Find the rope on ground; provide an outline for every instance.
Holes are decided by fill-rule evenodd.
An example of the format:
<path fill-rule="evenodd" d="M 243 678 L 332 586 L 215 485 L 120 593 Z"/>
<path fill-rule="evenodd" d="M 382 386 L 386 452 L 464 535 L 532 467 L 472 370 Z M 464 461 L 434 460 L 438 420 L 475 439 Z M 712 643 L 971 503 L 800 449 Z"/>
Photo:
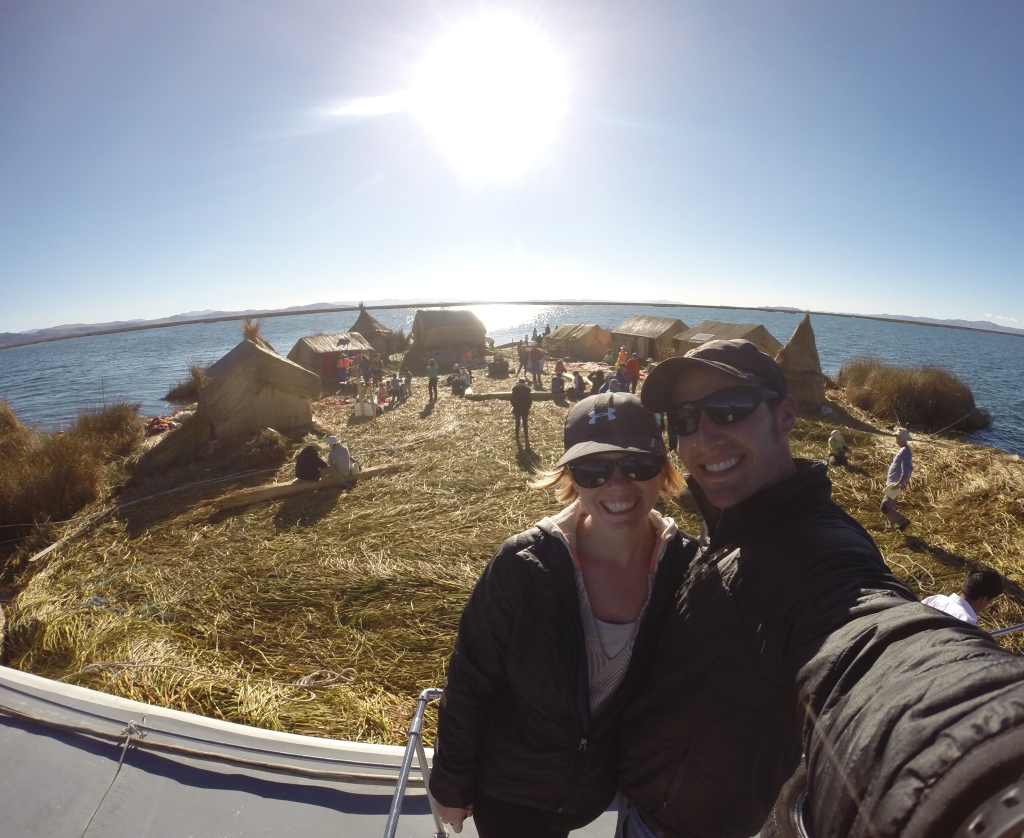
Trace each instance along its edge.
<path fill-rule="evenodd" d="M 968 418 L 975 411 L 972 410 L 959 419 L 950 424 L 943 428 L 933 433 L 929 434 L 925 434 L 925 436 L 933 437 L 954 426 Z"/>
<path fill-rule="evenodd" d="M 82 833 L 82 838 L 84 838 L 101 806 L 111 790 L 122 766 L 127 750 L 133 736 L 140 740 L 146 736 L 143 728 L 147 717 L 143 714 L 142 722 L 138 723 L 130 719 L 121 734 L 126 737 L 122 745 L 121 754 L 110 783 L 97 804 Z"/>

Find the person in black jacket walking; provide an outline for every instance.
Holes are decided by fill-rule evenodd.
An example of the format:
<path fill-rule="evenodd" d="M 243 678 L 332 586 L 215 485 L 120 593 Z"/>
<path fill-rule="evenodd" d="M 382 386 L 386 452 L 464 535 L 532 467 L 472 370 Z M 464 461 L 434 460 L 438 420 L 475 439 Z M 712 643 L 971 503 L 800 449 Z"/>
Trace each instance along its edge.
<path fill-rule="evenodd" d="M 667 414 L 678 436 L 678 454 L 690 473 L 687 481 L 704 519 L 701 546 L 675 596 L 675 604 L 634 682 L 620 722 L 617 778 L 630 806 L 620 821 L 619 835 L 747 838 L 763 826 L 762 835 L 797 834 L 781 826 L 792 814 L 773 807 L 781 787 L 802 761 L 806 774 L 810 833 L 817 838 L 923 838 L 1019 835 L 996 826 L 1019 822 L 1024 770 L 1024 660 L 1001 649 L 986 633 L 917 602 L 911 591 L 889 571 L 868 533 L 833 502 L 825 463 L 792 459 L 788 437 L 796 421 L 796 404 L 776 362 L 746 341 L 710 341 L 690 352 L 657 365 L 641 390 L 644 406 Z"/>
<path fill-rule="evenodd" d="M 518 447 L 519 441 L 520 427 L 522 427 L 526 448 L 530 448 L 529 439 L 528 418 L 532 403 L 532 392 L 525 378 L 520 378 L 518 382 L 511 390 L 511 411 L 515 419 L 515 436 Z"/>
<path fill-rule="evenodd" d="M 677 494 L 682 481 L 664 453 L 661 433 L 654 416 L 629 394 L 607 394 L 584 399 L 568 412 L 564 431 L 565 455 L 533 486 L 552 488 L 566 509 L 505 542 L 483 571 L 463 612 L 440 708 L 430 788 L 442 819 L 460 833 L 464 820 L 472 814 L 480 838 L 560 838 L 600 816 L 615 795 L 614 750 L 617 723 L 627 685 L 642 662 L 695 546 L 672 521 L 653 510 L 660 493 Z"/>

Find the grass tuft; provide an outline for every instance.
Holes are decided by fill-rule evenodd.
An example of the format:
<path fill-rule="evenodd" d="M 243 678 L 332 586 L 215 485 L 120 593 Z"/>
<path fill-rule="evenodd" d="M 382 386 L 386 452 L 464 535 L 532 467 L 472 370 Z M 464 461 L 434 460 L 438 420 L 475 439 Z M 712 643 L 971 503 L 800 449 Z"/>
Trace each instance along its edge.
<path fill-rule="evenodd" d="M 260 344 L 263 340 L 261 330 L 263 322 L 263 318 L 244 318 L 242 322 L 242 333 L 244 339 Z"/>
<path fill-rule="evenodd" d="M 193 360 L 188 363 L 187 376 L 175 383 L 164 397 L 164 400 L 178 404 L 192 404 L 198 400 L 200 392 L 207 383 L 207 374 L 208 366 L 203 366 L 200 362 Z"/>
<path fill-rule="evenodd" d="M 120 474 L 121 461 L 136 451 L 143 437 L 142 423 L 138 416 L 139 404 L 119 402 L 95 409 L 83 410 L 69 429 L 47 433 L 30 429 L 21 424 L 5 402 L 0 401 L 0 556 L 4 563 L 0 583 L 9 585 L 20 563 L 16 557 L 51 535 L 56 523 L 67 520 L 110 490 L 112 469 Z"/>
<path fill-rule="evenodd" d="M 990 421 L 988 415 L 977 409 L 969 386 L 947 370 L 931 366 L 904 367 L 888 364 L 876 358 L 858 357 L 844 363 L 837 376 L 836 385 L 844 391 L 849 402 L 880 420 L 931 433 L 963 433 L 987 427 Z"/>

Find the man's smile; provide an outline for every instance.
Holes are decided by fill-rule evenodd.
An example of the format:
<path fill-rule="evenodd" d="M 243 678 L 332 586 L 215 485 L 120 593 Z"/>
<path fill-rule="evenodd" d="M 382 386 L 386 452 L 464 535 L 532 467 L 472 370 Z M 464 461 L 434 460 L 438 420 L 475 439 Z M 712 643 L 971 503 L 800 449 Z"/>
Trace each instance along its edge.
<path fill-rule="evenodd" d="M 711 473 L 716 473 L 721 472 L 733 467 L 740 462 L 741 457 L 735 456 L 728 459 L 717 463 L 707 464 L 704 466 L 705 470 Z"/>

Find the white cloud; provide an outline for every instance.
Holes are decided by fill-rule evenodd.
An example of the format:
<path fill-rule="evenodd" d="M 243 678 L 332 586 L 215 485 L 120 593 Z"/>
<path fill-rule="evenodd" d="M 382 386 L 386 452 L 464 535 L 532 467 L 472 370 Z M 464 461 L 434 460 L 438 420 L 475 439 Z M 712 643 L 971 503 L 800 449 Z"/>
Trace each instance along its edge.
<path fill-rule="evenodd" d="M 985 317 L 998 323 L 1007 324 L 1015 324 L 1020 322 L 1017 318 L 989 313 L 985 313 Z"/>

